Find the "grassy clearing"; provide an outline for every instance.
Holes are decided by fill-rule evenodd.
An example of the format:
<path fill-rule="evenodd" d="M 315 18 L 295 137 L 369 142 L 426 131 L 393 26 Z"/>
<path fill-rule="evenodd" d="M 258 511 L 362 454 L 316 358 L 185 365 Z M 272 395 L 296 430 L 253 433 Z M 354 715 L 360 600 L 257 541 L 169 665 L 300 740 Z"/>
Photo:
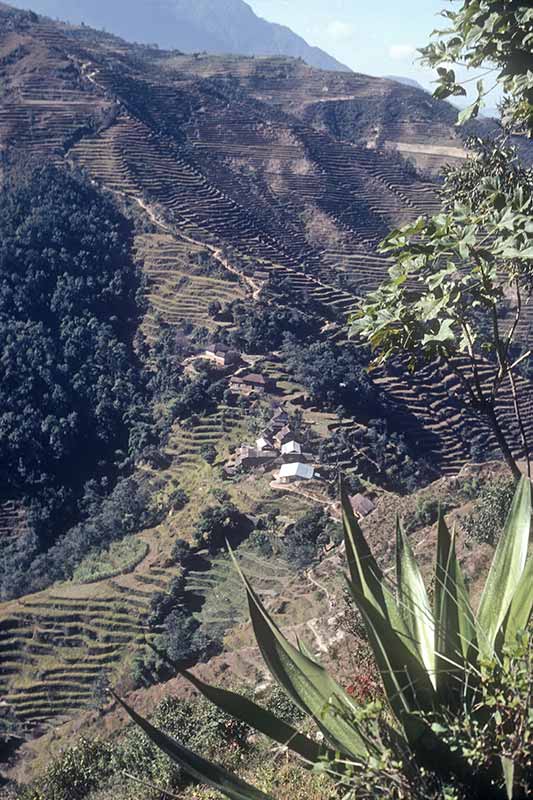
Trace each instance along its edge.
<path fill-rule="evenodd" d="M 148 555 L 149 545 L 144 541 L 134 536 L 130 536 L 120 541 L 113 542 L 107 550 L 87 556 L 76 569 L 73 575 L 73 580 L 78 583 L 86 584 L 113 577 L 132 571 Z"/>

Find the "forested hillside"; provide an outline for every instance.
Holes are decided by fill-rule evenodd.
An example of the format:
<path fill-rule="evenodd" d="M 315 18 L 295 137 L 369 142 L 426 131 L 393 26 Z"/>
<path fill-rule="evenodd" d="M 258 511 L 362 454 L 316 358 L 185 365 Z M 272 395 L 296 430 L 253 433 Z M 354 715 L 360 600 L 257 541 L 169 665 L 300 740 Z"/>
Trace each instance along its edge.
<path fill-rule="evenodd" d="M 133 345 L 142 310 L 142 277 L 132 262 L 133 229 L 117 208 L 80 177 L 73 177 L 57 168 L 48 167 L 24 174 L 16 172 L 4 185 L 0 201 L 0 251 L 2 370 L 0 393 L 0 467 L 2 499 L 24 504 L 33 536 L 22 538 L 2 577 L 3 595 L 19 585 L 27 590 L 25 573 L 31 560 L 75 522 L 89 481 L 94 490 L 114 482 L 118 470 L 135 451 L 135 418 L 140 416 L 145 394 L 143 371 Z"/>

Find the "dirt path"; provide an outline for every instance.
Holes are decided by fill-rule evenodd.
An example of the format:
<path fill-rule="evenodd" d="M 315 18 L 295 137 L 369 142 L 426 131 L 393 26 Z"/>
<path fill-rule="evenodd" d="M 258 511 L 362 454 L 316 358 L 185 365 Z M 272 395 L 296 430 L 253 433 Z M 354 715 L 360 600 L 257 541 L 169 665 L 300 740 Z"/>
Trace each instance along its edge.
<path fill-rule="evenodd" d="M 223 268 L 235 275 L 248 287 L 254 300 L 258 300 L 262 291 L 263 286 L 241 272 L 228 261 L 224 256 L 221 249 L 214 246 L 193 238 L 183 233 L 176 234 L 172 227 L 158 218 L 158 217 L 151 207 L 140 198 L 134 197 L 135 202 L 143 209 L 153 223 L 173 236 L 194 245 L 207 249 L 215 260 L 219 262 Z"/>

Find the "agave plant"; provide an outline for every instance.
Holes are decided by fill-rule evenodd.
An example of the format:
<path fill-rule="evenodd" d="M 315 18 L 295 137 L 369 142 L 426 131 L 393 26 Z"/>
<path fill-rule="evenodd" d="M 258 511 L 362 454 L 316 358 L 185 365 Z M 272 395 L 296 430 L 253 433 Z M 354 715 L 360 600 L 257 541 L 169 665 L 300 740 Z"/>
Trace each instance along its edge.
<path fill-rule="evenodd" d="M 390 710 L 391 724 L 385 735 L 389 743 L 393 737 L 405 752 L 411 753 L 419 768 L 431 770 L 445 781 L 451 776 L 476 787 L 476 797 L 518 797 L 513 761 L 502 757 L 500 775 L 468 776 L 472 766 L 442 738 L 432 720 L 466 711 L 473 717 L 487 713 L 478 701 L 478 683 L 485 660 L 503 661 L 507 646 L 528 626 L 533 608 L 533 558 L 528 556 L 531 514 L 531 483 L 524 477 L 520 482 L 494 557 L 476 614 L 471 606 L 456 551 L 455 537 L 441 517 L 438 524 L 434 598 L 431 603 L 414 554 L 399 522 L 396 530 L 397 586 L 390 586 L 374 558 L 343 491 L 342 501 L 349 588 L 364 620 L 369 641 L 382 678 L 383 686 Z M 322 735 L 321 742 L 304 735 L 252 701 L 233 692 L 205 684 L 189 672 L 184 673 L 197 690 L 225 711 L 296 753 L 309 767 L 323 766 L 337 776 L 349 769 L 365 771 L 369 763 L 378 764 L 384 754 L 383 723 L 364 715 L 364 710 L 323 668 L 300 641 L 295 647 L 279 630 L 245 576 L 241 574 L 247 595 L 254 634 L 268 669 L 293 702 L 313 719 Z M 123 702 L 128 712 L 156 744 L 197 780 L 216 788 L 232 800 L 270 800 L 265 794 L 219 766 L 206 761 L 154 727 Z"/>

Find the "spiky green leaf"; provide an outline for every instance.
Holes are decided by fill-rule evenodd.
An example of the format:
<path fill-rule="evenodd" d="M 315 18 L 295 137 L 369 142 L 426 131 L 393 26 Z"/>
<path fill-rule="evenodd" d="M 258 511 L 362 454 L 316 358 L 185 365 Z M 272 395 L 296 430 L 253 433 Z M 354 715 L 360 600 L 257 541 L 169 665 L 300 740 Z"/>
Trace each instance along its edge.
<path fill-rule="evenodd" d="M 272 800 L 272 798 L 237 777 L 221 766 L 208 761 L 189 750 L 167 734 L 159 730 L 138 714 L 124 701 L 115 695 L 116 699 L 125 709 L 134 722 L 139 725 L 154 744 L 193 777 L 201 783 L 206 784 L 219 791 L 231 800 Z"/>
<path fill-rule="evenodd" d="M 393 629 L 403 640 L 404 645 L 410 649 L 415 655 L 417 652 L 416 645 L 398 608 L 395 596 L 387 585 L 384 577 L 370 549 L 353 512 L 349 498 L 343 486 L 341 486 L 341 495 L 346 553 L 353 591 L 357 594 L 361 594 L 369 602 L 386 618 Z"/>
<path fill-rule="evenodd" d="M 441 702 L 451 704 L 462 701 L 473 679 L 473 674 L 470 670 L 466 673 L 465 668 L 467 664 L 475 664 L 477 653 L 477 641 L 474 615 L 469 602 L 463 575 L 456 555 L 455 536 L 450 534 L 443 517 L 439 513 L 437 545 L 436 578 L 434 605 L 435 629 L 436 679 L 437 691 Z"/>
<path fill-rule="evenodd" d="M 502 769 L 504 777 L 506 792 L 508 800 L 513 800 L 514 794 L 514 786 L 515 766 L 513 761 L 507 757 L 503 756 L 501 758 Z"/>
<path fill-rule="evenodd" d="M 531 519 L 531 482 L 524 476 L 518 485 L 503 533 L 498 544 L 480 602 L 477 618 L 480 651 L 489 658 L 493 655 L 496 639 L 509 611 L 515 592 L 523 573 L 527 557 Z"/>
<path fill-rule="evenodd" d="M 401 722 L 405 714 L 411 714 L 420 711 L 429 711 L 434 708 L 436 696 L 433 686 L 424 665 L 405 643 L 403 639 L 378 609 L 361 594 L 357 593 L 352 585 L 350 587 L 354 600 L 362 614 L 373 654 L 380 671 L 385 691 L 390 705 L 397 718 Z"/>
<path fill-rule="evenodd" d="M 314 718 L 332 747 L 357 760 L 363 760 L 368 757 L 369 749 L 374 747 L 374 743 L 366 737 L 357 724 L 356 719 L 358 708 L 356 704 L 349 696 L 320 665 L 306 656 L 289 642 L 269 616 L 261 601 L 254 591 L 232 554 L 237 569 L 241 575 L 247 592 L 250 615 L 255 636 L 264 660 L 272 675 L 283 688 L 296 705 L 306 713 Z"/>
<path fill-rule="evenodd" d="M 294 728 L 278 718 L 269 711 L 261 707 L 247 698 L 230 691 L 208 685 L 188 671 L 182 673 L 200 693 L 224 712 L 249 725 L 278 743 L 286 746 L 310 764 L 316 764 L 322 759 L 326 750 L 316 742 L 301 734 Z"/>
<path fill-rule="evenodd" d="M 398 594 L 400 609 L 417 648 L 420 660 L 425 667 L 432 685 L 436 688 L 435 675 L 435 625 L 432 611 L 424 582 L 410 545 L 398 519 L 397 522 L 396 559 Z"/>
<path fill-rule="evenodd" d="M 509 645 L 515 642 L 518 631 L 522 630 L 526 630 L 531 618 L 533 610 L 533 557 L 530 557 L 527 561 L 521 578 L 517 586 L 505 621 L 502 627 L 503 643 Z"/>

